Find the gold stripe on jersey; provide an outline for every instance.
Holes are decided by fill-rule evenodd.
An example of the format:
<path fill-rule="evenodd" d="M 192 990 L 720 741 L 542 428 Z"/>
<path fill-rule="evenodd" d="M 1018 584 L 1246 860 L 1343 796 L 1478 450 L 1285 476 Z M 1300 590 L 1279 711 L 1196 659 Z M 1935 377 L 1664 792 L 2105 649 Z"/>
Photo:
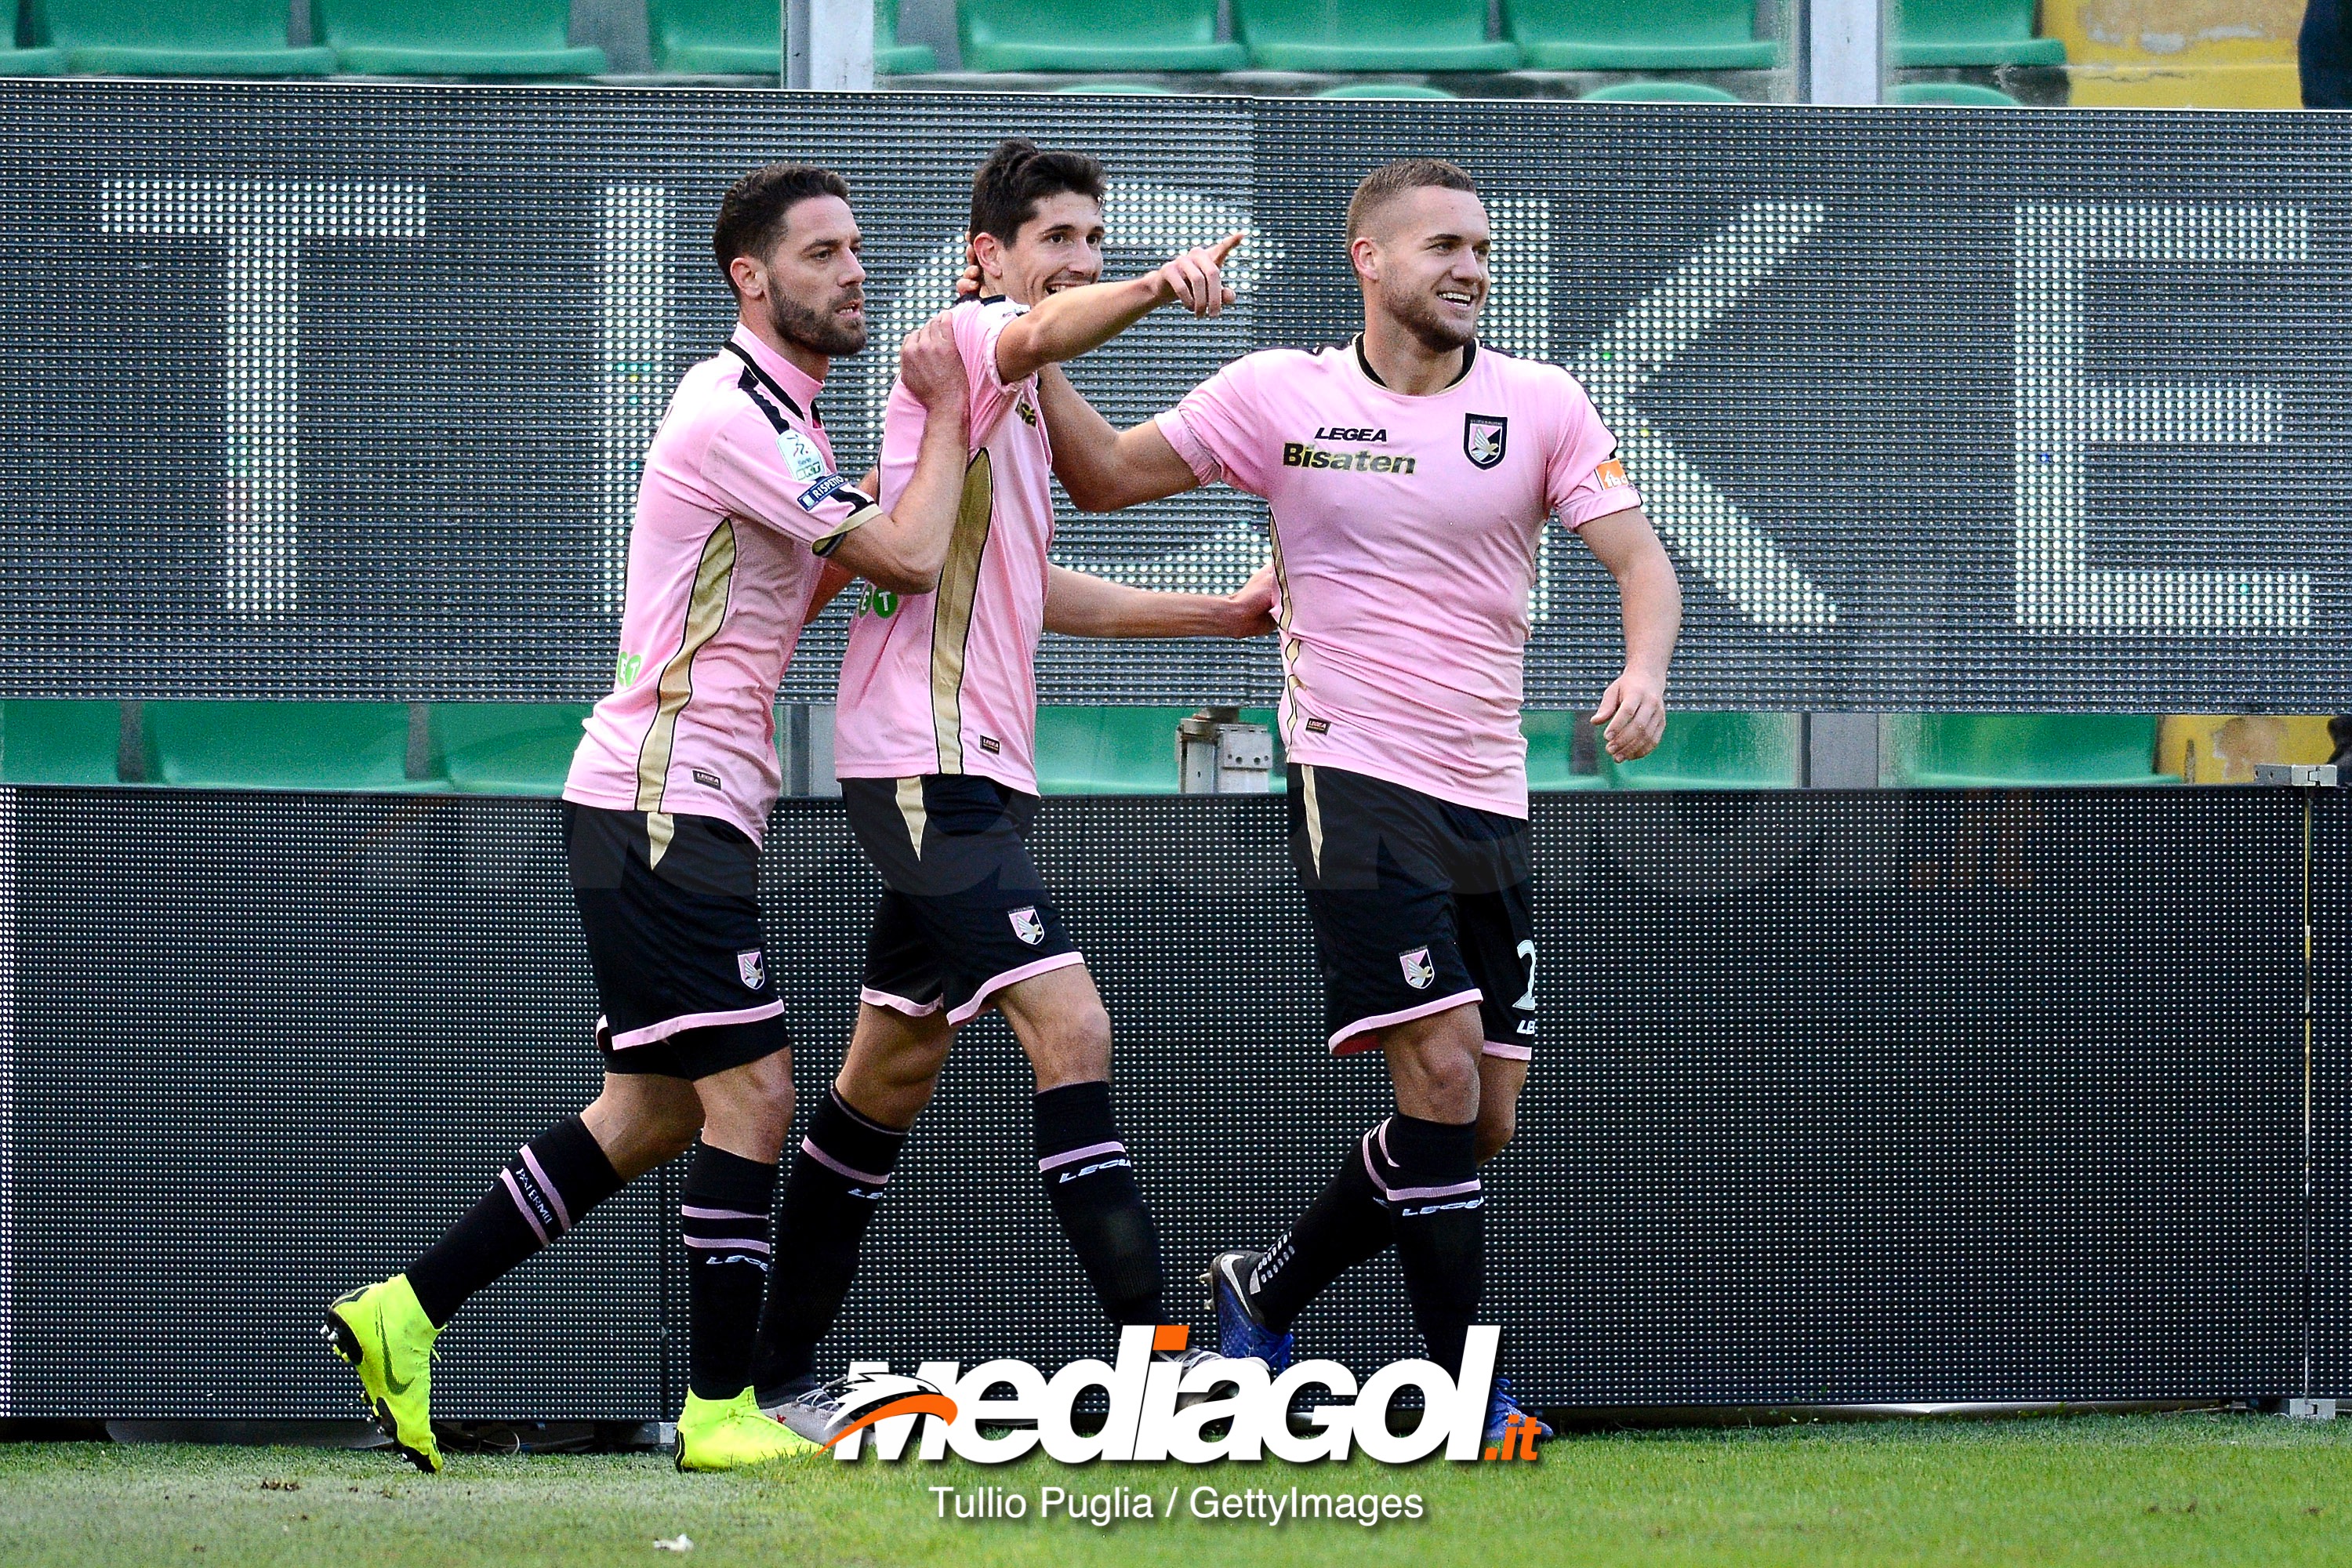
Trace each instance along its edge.
<path fill-rule="evenodd" d="M 1318 878 L 1321 876 L 1320 859 L 1324 836 L 1320 814 L 1315 767 L 1311 764 L 1301 763 L 1300 768 L 1302 782 L 1303 810 L 1308 835 L 1311 859 Z"/>
<path fill-rule="evenodd" d="M 921 777 L 913 777 L 896 780 L 896 800 L 908 830 L 916 858 L 920 858 L 923 837 L 927 822 L 927 814 Z"/>
<path fill-rule="evenodd" d="M 719 631 L 726 617 L 738 549 L 732 519 L 723 519 L 706 542 L 698 562 L 686 615 L 681 646 L 660 671 L 656 713 L 641 747 L 638 762 L 635 809 L 660 816 L 674 752 L 678 719 L 692 699 L 692 664 L 697 655 Z M 656 864 L 668 843 L 670 824 L 648 822 L 652 860 Z"/>
<path fill-rule="evenodd" d="M 1292 669 L 1301 651 L 1297 638 L 1278 636 L 1284 668 L 1284 683 L 1278 700 L 1286 746 L 1290 743 L 1289 731 L 1297 721 L 1297 709 L 1293 694 L 1300 683 Z M 1279 526 L 1269 519 L 1269 542 L 1283 610 L 1277 621 L 1277 634 L 1288 632 L 1296 612 L 1297 602 L 1290 587 L 1279 538 Z"/>
<path fill-rule="evenodd" d="M 992 463 L 985 447 L 971 457 L 964 479 L 957 520 L 940 576 L 934 604 L 930 670 L 932 711 L 940 773 L 961 774 L 963 771 L 961 696 L 969 638 L 980 576 L 981 563 L 990 536 L 993 510 Z"/>

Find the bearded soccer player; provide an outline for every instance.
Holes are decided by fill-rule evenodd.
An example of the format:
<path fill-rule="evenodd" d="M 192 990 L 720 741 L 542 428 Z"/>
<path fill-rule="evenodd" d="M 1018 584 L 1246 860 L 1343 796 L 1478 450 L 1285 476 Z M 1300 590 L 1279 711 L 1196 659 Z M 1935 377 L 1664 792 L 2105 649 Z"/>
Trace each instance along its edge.
<path fill-rule="evenodd" d="M 1620 589 L 1628 662 L 1595 712 L 1613 758 L 1645 756 L 1664 733 L 1664 686 L 1681 614 L 1677 580 L 1585 392 L 1565 371 L 1483 348 L 1474 331 L 1488 287 L 1488 220 L 1470 176 L 1451 163 L 1412 159 L 1373 171 L 1349 206 L 1346 240 L 1366 308 L 1361 335 L 1323 352 L 1265 351 L 1238 360 L 1153 421 L 1118 434 L 1079 400 L 1050 387 L 1046 413 L 1063 483 L 1080 508 L 1105 511 L 1221 481 L 1270 501 L 1285 679 L 1279 712 L 1286 744 L 1292 856 L 1314 928 L 1332 1053 L 1383 1052 L 1396 1092 L 1396 1112 L 1351 1140 L 1327 1187 L 1270 1251 L 1220 1253 L 1207 1274 L 1225 1352 L 1287 1364 L 1293 1319 L 1339 1274 L 1392 1245 L 1429 1356 L 1455 1373 L 1482 1294 L 1485 1215 L 1478 1165 L 1507 1144 L 1538 1035 L 1530 852 L 1520 710 L 1528 602 L 1541 526 L 1555 515 L 1604 563 Z M 1490 1408 L 1490 1440 L 1521 1414 L 1500 1382 Z"/>
<path fill-rule="evenodd" d="M 1109 1019 L 1024 842 L 1037 811 L 1034 658 L 1044 630 L 1107 637 L 1244 637 L 1272 629 L 1270 574 L 1229 598 L 1142 592 L 1050 564 L 1052 454 L 1039 409 L 1039 374 L 1098 345 L 1166 302 L 1212 315 L 1231 299 L 1219 269 L 1238 235 L 1128 282 L 1102 283 L 1104 169 L 1092 157 L 1003 143 L 975 177 L 971 233 L 982 293 L 949 312 L 970 382 L 971 433 L 961 512 L 936 594 L 896 597 L 869 592 L 855 619 L 840 683 L 835 763 L 851 826 L 886 885 L 868 940 L 857 1024 L 843 1066 L 793 1161 L 779 1223 L 779 1248 L 795 1266 L 771 1287 L 755 1381 L 761 1406 L 802 1433 L 824 1441 L 842 1413 L 840 1385 L 817 1384 L 814 1354 L 841 1310 L 862 1238 L 916 1118 L 931 1098 L 955 1029 L 992 1006 L 1003 1013 L 1035 1069 L 1034 1152 L 1055 1214 L 1113 1323 L 1162 1323 L 1162 1279 L 1152 1223 L 1112 1113 Z M 930 412 L 902 385 L 892 392 L 883 436 L 881 496 L 897 497 L 932 436 Z"/>
<path fill-rule="evenodd" d="M 475 1206 L 404 1272 L 334 1302 L 323 1332 L 359 1374 L 369 1406 L 403 1454 L 429 1472 L 442 1464 L 429 1420 L 429 1366 L 436 1336 L 467 1298 L 560 1237 L 635 1176 L 694 1146 L 680 1211 L 688 1259 L 690 1389 L 676 1430 L 680 1469 L 727 1469 L 824 1451 L 759 1415 L 749 1386 L 753 1342 L 770 1262 L 770 1213 L 782 1143 L 793 1110 L 783 1007 L 765 961 L 757 882 L 761 835 L 780 787 L 772 702 L 829 561 L 907 594 L 932 586 L 955 520 L 965 460 L 966 378 L 945 320 L 935 321 L 901 347 L 902 385 L 927 416 L 919 448 L 908 452 L 893 505 L 886 510 L 839 476 L 815 405 L 831 360 L 866 345 L 859 232 L 841 178 L 820 168 L 776 163 L 745 175 L 725 195 L 714 231 L 715 256 L 739 301 L 739 322 L 721 353 L 688 372 L 648 451 L 633 530 L 614 688 L 589 717 L 563 795 L 570 874 L 604 1014 L 596 1031 L 606 1073 L 597 1100 L 521 1148 Z"/>

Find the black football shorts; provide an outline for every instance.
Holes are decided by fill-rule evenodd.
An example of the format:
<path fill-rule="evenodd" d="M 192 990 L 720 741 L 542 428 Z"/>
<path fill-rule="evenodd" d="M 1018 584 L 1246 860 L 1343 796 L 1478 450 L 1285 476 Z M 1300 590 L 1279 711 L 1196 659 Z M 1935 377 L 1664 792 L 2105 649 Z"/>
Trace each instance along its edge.
<path fill-rule="evenodd" d="M 586 936 L 603 1010 L 596 1034 L 608 1070 L 699 1079 L 789 1047 L 783 1007 L 766 961 L 758 889 L 759 849 L 739 827 L 714 817 L 614 810 L 564 803 L 570 878 Z"/>
<path fill-rule="evenodd" d="M 919 1017 L 943 1011 L 949 1024 L 959 1026 L 979 1014 L 1003 988 L 1041 973 L 1083 963 L 1029 855 L 1025 840 L 1038 812 L 1039 799 L 981 776 L 930 774 L 900 779 L 844 779 L 842 784 L 850 826 L 886 885 L 869 934 L 861 993 L 862 1001 Z"/>
<path fill-rule="evenodd" d="M 1475 1002 L 1479 1008 L 1486 1054 L 1521 1061 L 1530 1058 L 1537 1036 L 1531 839 L 1528 821 L 1451 802 L 1362 774 L 1326 766 L 1291 763 L 1286 770 L 1291 854 L 1306 895 L 1325 993 L 1329 1049 L 1340 1056 L 1375 1047 L 1381 1029 Z"/>

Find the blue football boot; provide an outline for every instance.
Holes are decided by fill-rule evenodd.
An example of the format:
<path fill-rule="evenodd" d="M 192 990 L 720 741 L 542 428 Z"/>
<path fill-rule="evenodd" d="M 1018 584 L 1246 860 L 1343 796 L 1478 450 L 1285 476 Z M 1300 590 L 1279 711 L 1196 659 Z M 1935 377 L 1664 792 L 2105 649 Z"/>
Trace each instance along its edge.
<path fill-rule="evenodd" d="M 1215 1255 L 1200 1281 L 1209 1288 L 1209 1305 L 1215 1316 L 1222 1354 L 1229 1358 L 1255 1358 L 1264 1363 L 1271 1373 L 1278 1375 L 1291 1364 L 1294 1335 L 1272 1331 L 1257 1316 L 1251 1306 L 1248 1280 L 1264 1255 L 1250 1251 L 1229 1251 Z"/>

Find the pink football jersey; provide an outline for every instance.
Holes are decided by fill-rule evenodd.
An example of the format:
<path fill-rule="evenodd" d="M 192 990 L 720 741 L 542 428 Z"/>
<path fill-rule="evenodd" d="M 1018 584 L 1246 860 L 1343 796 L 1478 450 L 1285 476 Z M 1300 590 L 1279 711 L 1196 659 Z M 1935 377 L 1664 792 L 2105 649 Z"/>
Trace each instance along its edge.
<path fill-rule="evenodd" d="M 717 816 L 759 840 L 782 784 L 772 708 L 827 554 L 847 532 L 880 513 L 874 501 L 836 473 L 828 438 L 814 410 L 821 386 L 740 326 L 723 353 L 691 368 L 676 392 L 647 455 L 629 543 L 626 590 L 614 686 L 591 713 L 570 770 L 564 798 L 611 809 Z"/>
<path fill-rule="evenodd" d="M 1527 815 L 1525 742 L 1519 721 L 1528 607 L 1540 530 L 1550 515 L 1570 528 L 1640 502 L 1614 458 L 1615 444 L 1580 385 L 1563 370 L 1474 345 L 1461 378 L 1441 393 L 1412 397 L 1382 386 L 1354 343 L 1314 353 L 1266 350 L 1234 362 L 1159 417 L 1160 428 L 1197 477 L 1265 496 L 1272 510 L 1285 684 L 1278 713 L 1289 759 L 1357 772 L 1460 804 L 1521 817 Z"/>
<path fill-rule="evenodd" d="M 998 376 L 998 336 L 1028 308 L 997 297 L 963 302 L 950 316 L 969 378 L 971 448 L 959 517 L 936 592 L 906 597 L 868 590 L 855 618 L 840 679 L 835 756 L 837 776 L 901 778 L 930 773 L 982 775 L 1017 791 L 1034 795 L 1035 654 L 1042 635 L 1049 549 L 1054 536 L 1050 452 L 1033 376 L 1009 385 Z M 891 389 L 883 432 L 880 489 L 885 504 L 894 504 L 911 477 L 926 421 L 925 410 L 900 383 Z"/>

